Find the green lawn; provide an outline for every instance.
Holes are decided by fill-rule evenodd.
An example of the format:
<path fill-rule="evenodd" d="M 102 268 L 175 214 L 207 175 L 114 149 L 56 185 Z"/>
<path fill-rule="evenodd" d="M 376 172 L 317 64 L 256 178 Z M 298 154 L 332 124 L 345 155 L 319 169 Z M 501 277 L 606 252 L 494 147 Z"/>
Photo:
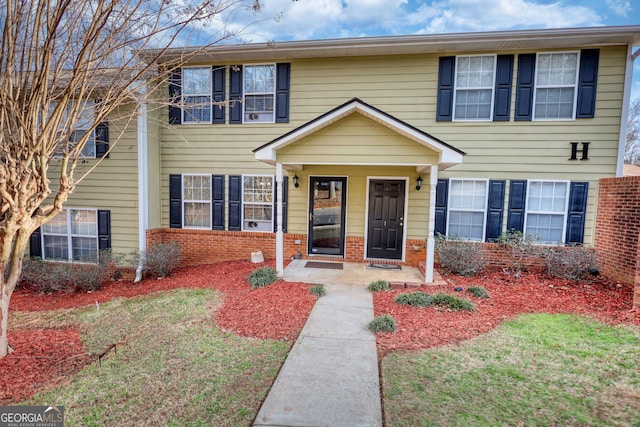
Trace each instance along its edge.
<path fill-rule="evenodd" d="M 34 327 L 41 323 L 45 325 L 61 321 L 79 326 L 87 351 L 99 354 L 112 343 L 119 342 L 116 353 L 110 352 L 99 365 L 94 363 L 69 379 L 67 384 L 37 395 L 23 404 L 64 405 L 66 425 L 98 426 L 105 425 L 249 426 L 288 353 L 289 344 L 285 342 L 243 338 L 220 331 L 213 322 L 213 312 L 221 301 L 221 295 L 210 290 L 177 290 L 131 299 L 120 299 L 95 307 L 24 316 L 21 320 L 28 321 Z"/>
<path fill-rule="evenodd" d="M 640 426 L 640 327 L 613 327 L 585 318 L 566 315 L 537 314 L 522 316 L 507 322 L 488 334 L 456 346 L 393 354 L 384 358 L 382 365 L 385 418 L 388 427 L 411 426 Z"/>

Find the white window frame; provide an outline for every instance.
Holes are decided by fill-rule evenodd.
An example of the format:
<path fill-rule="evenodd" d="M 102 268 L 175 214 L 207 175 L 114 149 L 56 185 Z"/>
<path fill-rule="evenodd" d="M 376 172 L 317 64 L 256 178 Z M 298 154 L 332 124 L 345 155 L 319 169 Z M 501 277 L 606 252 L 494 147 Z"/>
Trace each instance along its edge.
<path fill-rule="evenodd" d="M 493 113 L 495 98 L 495 84 L 497 68 L 497 54 L 484 54 L 482 55 L 462 55 L 456 56 L 454 75 L 454 93 L 452 110 L 453 108 L 453 121 L 468 121 L 472 122 L 485 121 L 493 121 Z M 493 73 L 491 86 L 463 87 L 459 87 L 458 74 L 459 60 L 462 58 L 471 58 L 474 57 L 489 57 L 493 58 Z M 456 116 L 456 108 L 459 91 L 469 91 L 472 90 L 491 90 L 491 99 L 490 103 L 489 114 L 487 118 L 460 118 Z"/>
<path fill-rule="evenodd" d="M 90 263 L 97 263 L 99 254 L 99 241 L 98 210 L 91 208 L 80 208 L 71 207 L 63 209 L 58 215 L 65 215 L 66 223 L 66 233 L 52 233 L 46 232 L 46 224 L 43 225 L 41 229 L 41 252 L 43 260 L 67 262 Z M 75 211 L 94 212 L 95 216 L 95 235 L 72 233 L 71 211 Z M 95 238 L 96 258 L 94 261 L 78 260 L 74 259 L 73 242 L 73 238 Z M 45 236 L 64 237 L 67 239 L 67 259 L 57 258 L 48 258 L 46 255 Z"/>
<path fill-rule="evenodd" d="M 96 134 L 95 129 L 93 129 L 90 136 L 87 140 L 79 155 L 82 158 L 96 158 Z M 82 118 L 84 114 L 80 110 L 75 124 L 77 127 L 72 129 L 69 134 L 70 137 L 76 133 L 79 133 L 80 139 L 89 131 L 88 126 L 80 126 L 85 122 Z M 67 103 L 60 125 L 64 127 L 64 126 L 68 119 L 70 109 L 72 109 L 77 101 L 72 100 Z M 93 109 L 92 114 L 92 118 L 86 121 L 86 124 L 91 125 L 95 120 L 95 102 L 90 100 L 85 100 L 85 108 L 89 107 Z M 62 158 L 62 149 L 60 146 L 54 157 L 57 158 Z M 52 114 L 56 106 L 54 101 L 50 106 L 49 114 Z M 67 141 L 68 147 L 71 147 L 71 141 Z M 87 151 L 88 147 L 92 148 L 88 154 Z"/>
<path fill-rule="evenodd" d="M 242 101 L 242 113 L 243 123 L 256 124 L 275 123 L 276 109 L 276 100 L 277 68 L 275 63 L 261 63 L 259 64 L 247 64 L 243 65 L 243 79 L 242 83 L 243 87 Z M 245 85 L 247 81 L 246 74 L 249 67 L 264 67 L 269 66 L 273 67 L 273 90 L 270 92 L 248 92 Z M 248 104 L 246 101 L 247 96 L 260 96 L 263 95 L 267 96 L 271 95 L 273 99 L 271 114 L 271 118 L 268 120 L 259 119 L 264 112 L 258 113 L 246 113 L 246 107 Z M 258 119 L 254 120 L 249 120 L 247 114 L 257 114 Z"/>
<path fill-rule="evenodd" d="M 555 51 L 551 52 L 538 52 L 536 55 L 536 60 L 534 82 L 533 104 L 532 119 L 535 121 L 571 121 L 575 120 L 576 116 L 578 89 L 580 66 L 580 51 Z M 560 54 L 576 54 L 576 66 L 575 79 L 573 84 L 553 84 L 543 85 L 538 82 L 539 65 L 540 55 L 558 55 Z M 536 117 L 536 105 L 538 94 L 538 89 L 562 89 L 565 88 L 574 88 L 572 107 L 572 113 L 571 117 L 554 118 Z"/>
<path fill-rule="evenodd" d="M 182 122 L 184 124 L 211 124 L 213 119 L 213 69 L 209 66 L 191 66 L 182 68 L 181 106 Z M 190 69 L 200 69 L 208 71 L 207 75 L 209 80 L 208 92 L 192 93 L 186 93 L 187 85 L 185 75 L 185 71 Z M 184 100 L 187 98 L 194 98 L 197 97 L 208 98 L 209 117 L 209 121 L 199 120 L 187 120 L 187 112 L 189 103 Z M 206 104 L 205 102 L 201 108 L 205 108 Z"/>
<path fill-rule="evenodd" d="M 182 206 L 181 204 L 182 214 L 182 227 L 186 229 L 212 229 L 212 176 L 209 174 L 183 174 L 182 177 L 181 194 Z M 185 196 L 185 177 L 197 177 L 208 178 L 209 182 L 209 199 L 187 199 Z M 189 203 L 209 205 L 209 226 L 204 226 L 186 225 L 186 213 L 187 211 L 185 207 Z"/>
<path fill-rule="evenodd" d="M 275 179 L 273 175 L 263 174 L 246 174 L 242 176 L 242 202 L 241 215 L 242 231 L 263 232 L 273 232 L 273 220 L 274 216 L 273 201 L 275 197 Z M 272 212 L 270 221 L 262 220 L 251 220 L 259 224 L 255 227 L 247 227 L 245 224 L 245 206 L 249 205 L 264 206 L 268 204 L 263 202 L 247 202 L 245 199 L 245 184 L 244 182 L 246 177 L 256 177 L 271 178 L 271 202 L 269 206 Z M 259 223 L 265 224 L 269 223 L 269 226 L 260 227 Z"/>
<path fill-rule="evenodd" d="M 525 210 L 525 216 L 523 229 L 525 234 L 530 235 L 527 233 L 527 229 L 529 218 L 529 214 L 562 216 L 562 223 L 561 240 L 556 242 L 544 241 L 540 240 L 535 243 L 548 244 L 564 244 L 566 237 L 566 228 L 568 209 L 570 190 L 570 180 L 527 180 L 527 188 Z M 532 183 L 562 183 L 566 185 L 564 199 L 564 206 L 562 212 L 554 211 L 536 211 L 531 209 L 530 202 L 531 190 L 530 188 Z M 531 235 L 535 242 L 540 237 Z"/>
<path fill-rule="evenodd" d="M 465 178 L 451 178 L 449 181 L 449 187 L 447 205 L 447 214 L 446 233 L 447 237 L 455 237 L 469 241 L 484 241 L 486 236 L 488 202 L 489 186 L 489 179 Z M 470 208 L 468 209 L 452 208 L 452 193 L 451 189 L 453 181 L 468 182 L 485 182 L 484 209 L 478 209 Z M 471 239 L 467 237 L 455 236 L 450 236 L 450 218 L 451 212 L 474 212 L 472 213 L 482 212 L 483 223 L 481 240 Z"/>

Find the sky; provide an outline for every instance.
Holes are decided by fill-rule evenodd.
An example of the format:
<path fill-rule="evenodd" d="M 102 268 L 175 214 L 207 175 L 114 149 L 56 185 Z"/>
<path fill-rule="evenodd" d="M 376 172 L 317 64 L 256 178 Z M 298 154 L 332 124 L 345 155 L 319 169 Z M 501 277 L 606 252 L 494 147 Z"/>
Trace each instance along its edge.
<path fill-rule="evenodd" d="M 235 28 L 242 29 L 243 39 L 252 43 L 373 36 L 432 34 L 510 30 L 629 25 L 640 25 L 640 3 L 636 0 L 439 0 L 432 1 L 405 0 L 259 0 L 263 10 L 258 14 L 237 11 L 231 19 Z M 640 59 L 635 60 L 631 99 L 640 98 Z"/>

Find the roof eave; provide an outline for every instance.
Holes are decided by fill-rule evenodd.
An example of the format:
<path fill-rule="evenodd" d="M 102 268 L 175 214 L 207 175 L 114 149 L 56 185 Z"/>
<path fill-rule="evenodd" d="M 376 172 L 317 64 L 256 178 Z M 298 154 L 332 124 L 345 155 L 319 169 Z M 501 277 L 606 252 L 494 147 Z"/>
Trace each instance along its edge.
<path fill-rule="evenodd" d="M 310 58 L 352 56 L 387 55 L 431 53 L 536 49 L 591 47 L 613 45 L 635 45 L 640 43 L 640 25 L 627 26 L 505 31 L 422 35 L 393 36 L 296 41 L 225 45 L 217 45 L 209 47 L 175 48 L 169 49 L 161 57 L 161 62 L 169 62 L 179 57 L 190 56 L 190 63 L 218 61 L 270 60 L 300 58 Z M 148 50 L 148 55 L 152 56 L 159 51 Z"/>

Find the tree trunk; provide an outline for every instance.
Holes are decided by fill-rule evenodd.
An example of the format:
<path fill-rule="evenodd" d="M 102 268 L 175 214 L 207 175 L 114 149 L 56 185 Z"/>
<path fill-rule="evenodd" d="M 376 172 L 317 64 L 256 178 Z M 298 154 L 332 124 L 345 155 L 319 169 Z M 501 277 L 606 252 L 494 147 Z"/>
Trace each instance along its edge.
<path fill-rule="evenodd" d="M 2 243 L 3 247 L 0 253 L 0 272 L 4 273 L 0 275 L 0 358 L 4 357 L 12 351 L 7 338 L 8 328 L 8 312 L 10 300 L 13 292 L 19 280 L 21 273 L 23 257 L 29 240 L 30 232 L 20 228 L 17 232 L 4 236 Z M 6 247 L 13 248 L 7 251 Z"/>

